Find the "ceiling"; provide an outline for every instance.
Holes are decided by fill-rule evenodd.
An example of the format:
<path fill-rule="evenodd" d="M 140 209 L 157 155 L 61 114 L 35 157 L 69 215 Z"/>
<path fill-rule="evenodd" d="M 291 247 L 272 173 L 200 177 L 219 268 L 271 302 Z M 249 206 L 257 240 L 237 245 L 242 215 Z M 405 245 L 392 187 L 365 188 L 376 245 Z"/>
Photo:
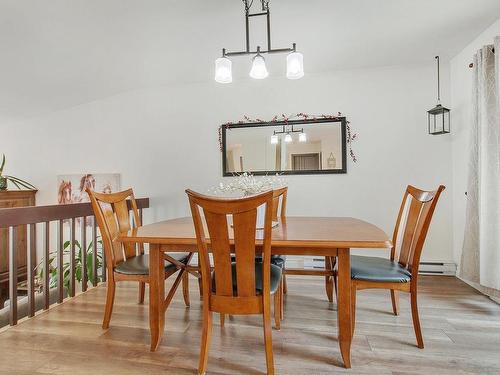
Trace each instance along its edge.
<path fill-rule="evenodd" d="M 232 51 L 244 48 L 243 4 L 240 0 L 98 0 L 0 0 L 0 119 L 20 118 L 65 108 L 137 88 L 189 82 L 213 82 L 213 60 L 220 55 L 223 46 Z M 289 47 L 293 41 L 304 55 L 306 73 L 387 65 L 422 64 L 432 62 L 434 54 L 439 54 L 445 59 L 452 57 L 500 16 L 500 0 L 271 0 L 272 32 L 273 48 Z M 235 76 L 246 80 L 250 63 L 249 57 L 234 58 Z M 284 76 L 284 55 L 268 57 L 271 75 Z M 254 24 L 252 39 L 265 47 L 261 24 Z"/>

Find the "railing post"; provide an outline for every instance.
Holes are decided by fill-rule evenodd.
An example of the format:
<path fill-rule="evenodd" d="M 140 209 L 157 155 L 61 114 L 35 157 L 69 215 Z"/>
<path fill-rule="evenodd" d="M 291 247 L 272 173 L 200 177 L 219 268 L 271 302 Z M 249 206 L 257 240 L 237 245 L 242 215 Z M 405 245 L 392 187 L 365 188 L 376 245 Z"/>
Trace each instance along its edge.
<path fill-rule="evenodd" d="M 36 256 L 36 224 L 28 224 L 28 236 L 27 259 L 27 273 L 28 305 L 28 313 L 29 317 L 33 317 L 35 314 L 35 278 Z"/>
<path fill-rule="evenodd" d="M 85 216 L 81 218 L 81 243 L 80 241 L 81 249 L 80 259 L 81 261 L 81 276 L 82 280 L 81 283 L 83 292 L 87 291 L 87 281 L 88 277 L 87 272 L 87 246 L 86 229 L 86 225 L 87 217 Z"/>
<path fill-rule="evenodd" d="M 74 297 L 76 293 L 76 286 L 75 263 L 75 218 L 71 218 L 70 242 L 70 278 L 69 282 L 70 284 L 69 293 L 70 297 Z"/>
<path fill-rule="evenodd" d="M 98 282 L 98 274 L 97 276 L 98 268 L 98 261 L 97 240 L 97 226 L 95 217 L 92 217 L 92 239 L 93 247 L 92 251 L 93 255 L 93 281 L 92 279 L 93 286 L 97 286 Z"/>
<path fill-rule="evenodd" d="M 49 261 L 50 253 L 49 248 L 50 250 L 50 222 L 44 222 L 44 244 L 43 248 L 44 252 L 43 257 L 43 288 L 44 306 L 44 310 L 48 309 L 50 305 L 50 287 L 49 283 L 50 283 L 49 279 L 50 273 L 49 266 L 50 262 Z"/>
<path fill-rule="evenodd" d="M 10 312 L 10 325 L 12 326 L 17 324 L 17 278 L 17 252 L 15 246 L 17 243 L 17 230 L 13 227 L 9 227 L 9 290 Z"/>
<path fill-rule="evenodd" d="M 58 220 L 58 230 L 57 237 L 58 235 L 57 246 L 57 279 L 58 299 L 58 303 L 62 303 L 64 298 L 64 270 L 63 266 L 64 258 L 64 224 L 63 220 Z"/>

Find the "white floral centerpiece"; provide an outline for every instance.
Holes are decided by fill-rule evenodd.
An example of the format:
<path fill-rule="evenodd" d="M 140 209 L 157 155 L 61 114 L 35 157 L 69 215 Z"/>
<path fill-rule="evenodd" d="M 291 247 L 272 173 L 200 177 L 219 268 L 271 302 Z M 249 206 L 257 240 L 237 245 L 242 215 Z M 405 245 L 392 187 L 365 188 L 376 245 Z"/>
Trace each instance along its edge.
<path fill-rule="evenodd" d="M 216 195 L 224 195 L 233 197 L 239 195 L 248 196 L 258 194 L 267 191 L 280 188 L 285 187 L 286 183 L 282 176 L 278 174 L 271 176 L 265 176 L 258 178 L 250 173 L 244 172 L 245 173 L 238 174 L 228 183 L 221 182 L 218 186 L 209 190 L 210 193 Z M 257 208 L 257 228 L 264 228 L 265 212 L 265 206 L 263 205 Z"/>

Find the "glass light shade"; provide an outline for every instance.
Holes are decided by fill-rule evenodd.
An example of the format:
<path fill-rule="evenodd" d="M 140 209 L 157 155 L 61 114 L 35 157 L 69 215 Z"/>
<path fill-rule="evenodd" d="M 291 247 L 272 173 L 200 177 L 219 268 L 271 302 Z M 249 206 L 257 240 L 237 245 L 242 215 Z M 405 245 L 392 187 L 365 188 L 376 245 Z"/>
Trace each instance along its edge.
<path fill-rule="evenodd" d="M 303 77 L 304 75 L 303 60 L 303 56 L 301 53 L 297 52 L 293 52 L 287 55 L 287 78 L 290 79 L 299 79 Z"/>
<path fill-rule="evenodd" d="M 299 142 L 306 142 L 307 140 L 307 138 L 306 133 L 302 132 L 300 133 L 299 134 Z"/>
<path fill-rule="evenodd" d="M 226 57 L 222 57 L 215 60 L 215 81 L 221 83 L 231 83 L 232 81 L 232 62 Z"/>
<path fill-rule="evenodd" d="M 288 143 L 292 142 L 292 137 L 289 133 L 287 134 L 286 135 L 284 139 L 285 142 Z"/>
<path fill-rule="evenodd" d="M 271 144 L 278 144 L 278 136 L 276 135 L 272 135 L 271 138 Z"/>
<path fill-rule="evenodd" d="M 268 72 L 266 67 L 265 60 L 260 54 L 257 54 L 253 59 L 252 66 L 251 70 L 249 74 L 251 78 L 258 79 L 263 79 L 267 77 L 268 77 Z"/>

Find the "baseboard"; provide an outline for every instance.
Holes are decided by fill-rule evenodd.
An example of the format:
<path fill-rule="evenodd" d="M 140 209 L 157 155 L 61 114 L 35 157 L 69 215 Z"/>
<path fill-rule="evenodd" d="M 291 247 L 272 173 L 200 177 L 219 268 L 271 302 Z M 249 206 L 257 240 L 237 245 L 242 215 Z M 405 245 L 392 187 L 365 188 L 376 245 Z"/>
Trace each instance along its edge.
<path fill-rule="evenodd" d="M 456 264 L 452 262 L 448 261 L 435 261 L 429 262 L 421 262 L 419 272 L 420 274 L 431 275 L 438 275 L 455 276 L 456 272 Z M 307 269 L 324 268 L 324 257 L 302 256 L 287 256 L 286 266 L 290 268 L 303 268 Z"/>

